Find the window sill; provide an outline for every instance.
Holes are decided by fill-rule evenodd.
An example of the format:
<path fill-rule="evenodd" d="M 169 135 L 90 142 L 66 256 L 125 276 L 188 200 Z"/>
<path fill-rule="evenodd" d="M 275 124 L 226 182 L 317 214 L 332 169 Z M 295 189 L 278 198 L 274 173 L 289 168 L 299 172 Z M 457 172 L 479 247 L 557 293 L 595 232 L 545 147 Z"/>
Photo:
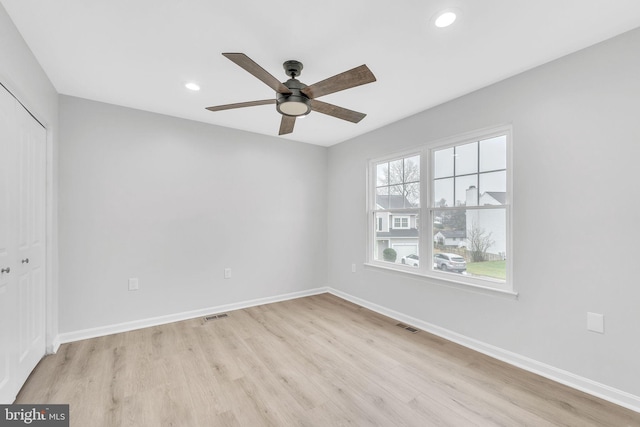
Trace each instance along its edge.
<path fill-rule="evenodd" d="M 430 283 L 438 285 L 446 286 L 478 293 L 492 295 L 497 295 L 517 299 L 518 297 L 518 293 L 512 290 L 508 290 L 460 281 L 453 278 L 443 277 L 438 274 L 429 275 L 418 271 L 412 271 L 408 269 L 374 263 L 366 263 L 363 265 L 367 268 L 383 270 L 404 275 L 411 278 L 418 278 L 430 281 Z M 444 274 L 448 273 L 440 273 Z"/>

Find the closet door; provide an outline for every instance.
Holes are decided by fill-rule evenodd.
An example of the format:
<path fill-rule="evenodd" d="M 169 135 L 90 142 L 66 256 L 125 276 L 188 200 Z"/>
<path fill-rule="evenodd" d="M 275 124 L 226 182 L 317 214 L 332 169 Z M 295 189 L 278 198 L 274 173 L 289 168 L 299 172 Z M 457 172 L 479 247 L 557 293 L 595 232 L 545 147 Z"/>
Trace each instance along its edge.
<path fill-rule="evenodd" d="M 18 318 L 16 277 L 15 270 L 15 259 L 17 255 L 15 249 L 15 232 L 13 225 L 17 221 L 16 191 L 14 191 L 17 173 L 17 165 L 14 159 L 16 155 L 15 150 L 17 137 L 16 100 L 0 86 L 0 267 L 1 271 L 0 276 L 0 404 L 12 403 L 15 396 L 17 385 L 16 375 L 18 355 L 16 323 Z"/>
<path fill-rule="evenodd" d="M 46 198 L 45 189 L 45 164 L 46 131 L 21 105 L 17 110 L 18 138 L 17 156 L 18 174 L 17 190 L 18 194 L 17 239 L 17 257 L 16 261 L 18 322 L 18 348 L 19 352 L 17 378 L 19 384 L 23 384 L 33 369 L 45 353 L 45 205 Z"/>
<path fill-rule="evenodd" d="M 0 404 L 12 403 L 17 393 L 32 370 L 45 353 L 45 210 L 46 130 L 8 93 L 0 87 L 0 270 L 0 360 Z"/>

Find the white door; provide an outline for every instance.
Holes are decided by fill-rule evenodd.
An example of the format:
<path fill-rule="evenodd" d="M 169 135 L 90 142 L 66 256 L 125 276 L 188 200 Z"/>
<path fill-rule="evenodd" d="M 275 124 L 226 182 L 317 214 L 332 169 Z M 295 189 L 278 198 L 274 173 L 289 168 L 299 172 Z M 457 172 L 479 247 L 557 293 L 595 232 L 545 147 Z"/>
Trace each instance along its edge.
<path fill-rule="evenodd" d="M 16 383 L 15 374 L 17 367 L 17 336 L 15 328 L 15 322 L 18 318 L 16 300 L 15 258 L 17 255 L 15 249 L 15 235 L 12 225 L 16 222 L 15 197 L 18 191 L 12 191 L 15 187 L 17 166 L 14 151 L 17 132 L 16 119 L 16 100 L 2 88 L 0 88 L 0 267 L 1 271 L 0 276 L 0 404 L 12 403 L 16 390 Z"/>
<path fill-rule="evenodd" d="M 19 384 L 23 384 L 33 369 L 45 353 L 45 204 L 46 200 L 45 189 L 45 168 L 46 130 L 21 106 L 18 110 L 18 156 L 17 163 L 19 168 L 18 177 L 18 215 L 16 228 L 18 244 L 17 249 L 16 272 L 18 284 L 18 318 L 19 354 L 17 375 Z"/>
<path fill-rule="evenodd" d="M 12 403 L 17 393 L 28 376 L 45 352 L 45 277 L 44 273 L 45 247 L 45 168 L 46 132 L 10 94 L 0 87 L 0 270 L 0 360 L 0 404 Z"/>

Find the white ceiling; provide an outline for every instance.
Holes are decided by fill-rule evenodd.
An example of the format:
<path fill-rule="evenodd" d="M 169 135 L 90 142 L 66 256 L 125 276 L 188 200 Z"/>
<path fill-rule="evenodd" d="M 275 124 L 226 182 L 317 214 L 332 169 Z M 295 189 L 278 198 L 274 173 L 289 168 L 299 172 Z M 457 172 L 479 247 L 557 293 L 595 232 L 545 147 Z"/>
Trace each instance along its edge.
<path fill-rule="evenodd" d="M 377 82 L 325 96 L 320 100 L 368 114 L 358 125 L 314 112 L 303 120 L 298 119 L 293 133 L 282 138 L 327 146 L 344 141 L 567 54 L 640 26 L 640 1 L 636 0 L 399 0 L 324 0 L 320 1 L 246 0 L 0 0 L 59 93 L 270 135 L 277 135 L 281 117 L 271 105 L 216 112 L 205 111 L 206 106 L 266 99 L 274 96 L 273 90 L 220 54 L 224 52 L 244 52 L 278 79 L 287 80 L 281 63 L 294 58 L 305 64 L 300 81 L 311 84 L 365 63 L 374 72 Z M 460 17 L 450 28 L 438 29 L 432 23 L 435 13 L 455 7 Z M 203 87 L 199 92 L 187 91 L 183 84 L 193 80 Z"/>

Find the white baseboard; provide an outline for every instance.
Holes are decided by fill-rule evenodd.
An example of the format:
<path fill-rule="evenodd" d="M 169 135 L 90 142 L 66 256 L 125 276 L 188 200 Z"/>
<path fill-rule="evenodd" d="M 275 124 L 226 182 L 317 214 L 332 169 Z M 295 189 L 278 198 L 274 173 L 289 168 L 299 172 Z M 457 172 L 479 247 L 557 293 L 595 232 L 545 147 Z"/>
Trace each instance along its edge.
<path fill-rule="evenodd" d="M 61 344 L 60 337 L 60 335 L 56 335 L 53 340 L 50 347 L 47 348 L 47 354 L 56 354 Z"/>
<path fill-rule="evenodd" d="M 325 293 L 329 290 L 325 287 L 313 289 L 268 297 L 256 299 L 184 312 L 110 325 L 59 334 L 56 337 L 53 342 L 53 352 L 56 353 L 61 344 L 135 330 L 194 318 L 219 313 L 231 311 L 250 307 L 293 299 Z"/>
<path fill-rule="evenodd" d="M 410 325 L 494 358 L 565 385 L 640 413 L 640 397 L 591 380 L 512 352 L 471 338 L 376 304 L 329 287 L 327 292 L 363 307 Z"/>

